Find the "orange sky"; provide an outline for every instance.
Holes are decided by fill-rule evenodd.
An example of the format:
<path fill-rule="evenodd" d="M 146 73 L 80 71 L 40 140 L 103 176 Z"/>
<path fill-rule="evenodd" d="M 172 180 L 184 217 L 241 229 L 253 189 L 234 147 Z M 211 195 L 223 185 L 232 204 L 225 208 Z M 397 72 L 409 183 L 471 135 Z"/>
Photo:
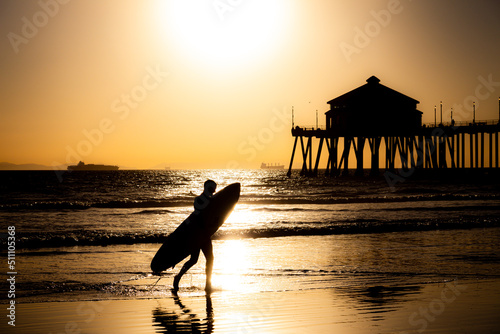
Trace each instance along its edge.
<path fill-rule="evenodd" d="M 344 1 L 254 0 L 197 0 L 134 0 L 52 0 L 30 1 L 5 0 L 0 3 L 1 62 L 0 160 L 13 163 L 64 164 L 83 160 L 89 163 L 105 163 L 138 168 L 149 168 L 163 164 L 176 168 L 258 168 L 261 162 L 289 162 L 293 141 L 290 131 L 292 105 L 295 111 L 295 125 L 315 125 L 316 109 L 322 126 L 328 101 L 362 84 L 372 75 L 379 76 L 381 83 L 419 100 L 424 122 L 434 121 L 433 109 L 442 99 L 446 118 L 453 104 L 457 121 L 472 120 L 469 104 L 474 99 L 477 105 L 477 119 L 497 119 L 500 90 L 500 3 L 495 0 Z"/>

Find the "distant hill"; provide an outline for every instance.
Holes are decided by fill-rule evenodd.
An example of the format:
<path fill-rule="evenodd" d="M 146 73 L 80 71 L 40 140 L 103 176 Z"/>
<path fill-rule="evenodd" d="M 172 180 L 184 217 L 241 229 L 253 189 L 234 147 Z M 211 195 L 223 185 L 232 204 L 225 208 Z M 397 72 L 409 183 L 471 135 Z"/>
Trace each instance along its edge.
<path fill-rule="evenodd" d="M 49 166 L 37 164 L 16 164 L 5 162 L 0 162 L 0 170 L 53 170 L 54 168 L 53 166 Z M 68 167 L 64 165 L 65 166 L 57 166 L 56 170 L 57 169 L 65 169 Z"/>
<path fill-rule="evenodd" d="M 49 166 L 38 164 L 15 164 L 7 162 L 0 162 L 0 171 L 4 170 L 67 170 L 68 164 L 62 165 L 54 166 Z M 134 167 L 130 167 L 120 166 L 120 170 L 135 170 L 138 169 Z M 70 165 L 76 165 L 74 164 L 69 164 Z"/>

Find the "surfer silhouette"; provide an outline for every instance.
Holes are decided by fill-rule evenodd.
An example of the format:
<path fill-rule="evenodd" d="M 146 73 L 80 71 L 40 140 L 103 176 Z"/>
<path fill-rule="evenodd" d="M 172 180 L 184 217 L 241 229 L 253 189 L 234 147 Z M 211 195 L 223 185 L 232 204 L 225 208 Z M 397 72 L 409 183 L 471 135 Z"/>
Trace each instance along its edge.
<path fill-rule="evenodd" d="M 211 291 L 211 277 L 214 257 L 213 256 L 213 249 L 211 235 L 207 235 L 206 240 L 202 240 L 201 247 L 190 253 L 190 258 L 183 266 L 179 273 L 174 277 L 173 288 L 174 292 L 178 291 L 180 280 L 185 273 L 198 261 L 200 250 L 203 252 L 206 260 L 206 284 L 205 289 L 207 292 Z M 194 201 L 194 209 L 195 207 L 194 215 L 199 215 L 203 209 L 207 207 L 216 189 L 217 185 L 213 180 L 207 180 L 204 184 L 204 189 L 203 193 L 196 197 Z M 199 224 L 202 222 L 194 221 L 195 224 Z"/>
<path fill-rule="evenodd" d="M 241 187 L 241 183 L 235 183 L 228 185 L 216 193 L 217 184 L 211 180 L 207 180 L 204 184 L 204 189 L 203 193 L 196 197 L 194 203 L 194 211 L 172 232 L 166 237 L 165 241 L 159 249 L 151 261 L 150 267 L 154 275 L 161 275 L 161 272 L 170 268 L 174 268 L 176 264 L 189 257 L 179 272 L 174 278 L 173 285 L 173 290 L 176 294 L 179 288 L 179 283 L 182 277 L 197 261 L 201 250 L 206 258 L 206 289 L 207 293 L 211 292 L 211 277 L 214 260 L 212 242 L 211 238 L 221 226 L 229 215 L 233 210 L 240 197 Z"/>

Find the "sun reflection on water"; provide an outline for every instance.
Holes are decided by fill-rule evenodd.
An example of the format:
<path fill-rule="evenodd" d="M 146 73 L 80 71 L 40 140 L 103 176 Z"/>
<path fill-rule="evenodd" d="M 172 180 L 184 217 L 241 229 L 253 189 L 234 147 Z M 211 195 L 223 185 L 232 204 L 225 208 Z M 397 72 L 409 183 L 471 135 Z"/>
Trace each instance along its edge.
<path fill-rule="evenodd" d="M 248 284 L 248 274 L 251 263 L 250 251 L 248 248 L 248 244 L 241 240 L 226 240 L 217 245 L 215 252 L 214 273 L 212 279 L 213 286 L 218 289 L 236 291 L 245 291 L 249 289 Z"/>

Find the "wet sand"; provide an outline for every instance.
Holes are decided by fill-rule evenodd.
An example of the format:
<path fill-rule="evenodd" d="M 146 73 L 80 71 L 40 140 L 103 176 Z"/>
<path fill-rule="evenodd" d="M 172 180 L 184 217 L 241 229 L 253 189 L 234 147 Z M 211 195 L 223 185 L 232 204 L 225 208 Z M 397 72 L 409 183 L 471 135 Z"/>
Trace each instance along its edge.
<path fill-rule="evenodd" d="M 296 291 L 249 293 L 215 292 L 208 296 L 197 289 L 181 291 L 178 295 L 151 299 L 133 299 L 63 302 L 28 303 L 16 305 L 16 327 L 7 326 L 5 319 L 0 326 L 1 333 L 154 333 L 187 332 L 214 333 L 419 333 L 494 333 L 500 331 L 498 316 L 500 309 L 500 279 L 453 281 L 445 283 L 432 283 L 423 285 L 357 286 Z"/>
<path fill-rule="evenodd" d="M 20 253 L 19 274 L 16 286 L 16 327 L 8 326 L 6 299 L 0 303 L 4 312 L 0 333 L 159 333 L 182 332 L 216 333 L 500 333 L 500 278 L 498 241 L 500 228 L 347 235 L 287 237 L 214 241 L 215 262 L 213 279 L 214 291 L 208 298 L 204 289 L 204 258 L 183 277 L 177 297 L 170 292 L 173 278 L 182 264 L 170 271 L 153 287 L 157 277 L 147 276 L 149 263 L 159 245 L 130 245 L 103 247 L 87 247 Z"/>

